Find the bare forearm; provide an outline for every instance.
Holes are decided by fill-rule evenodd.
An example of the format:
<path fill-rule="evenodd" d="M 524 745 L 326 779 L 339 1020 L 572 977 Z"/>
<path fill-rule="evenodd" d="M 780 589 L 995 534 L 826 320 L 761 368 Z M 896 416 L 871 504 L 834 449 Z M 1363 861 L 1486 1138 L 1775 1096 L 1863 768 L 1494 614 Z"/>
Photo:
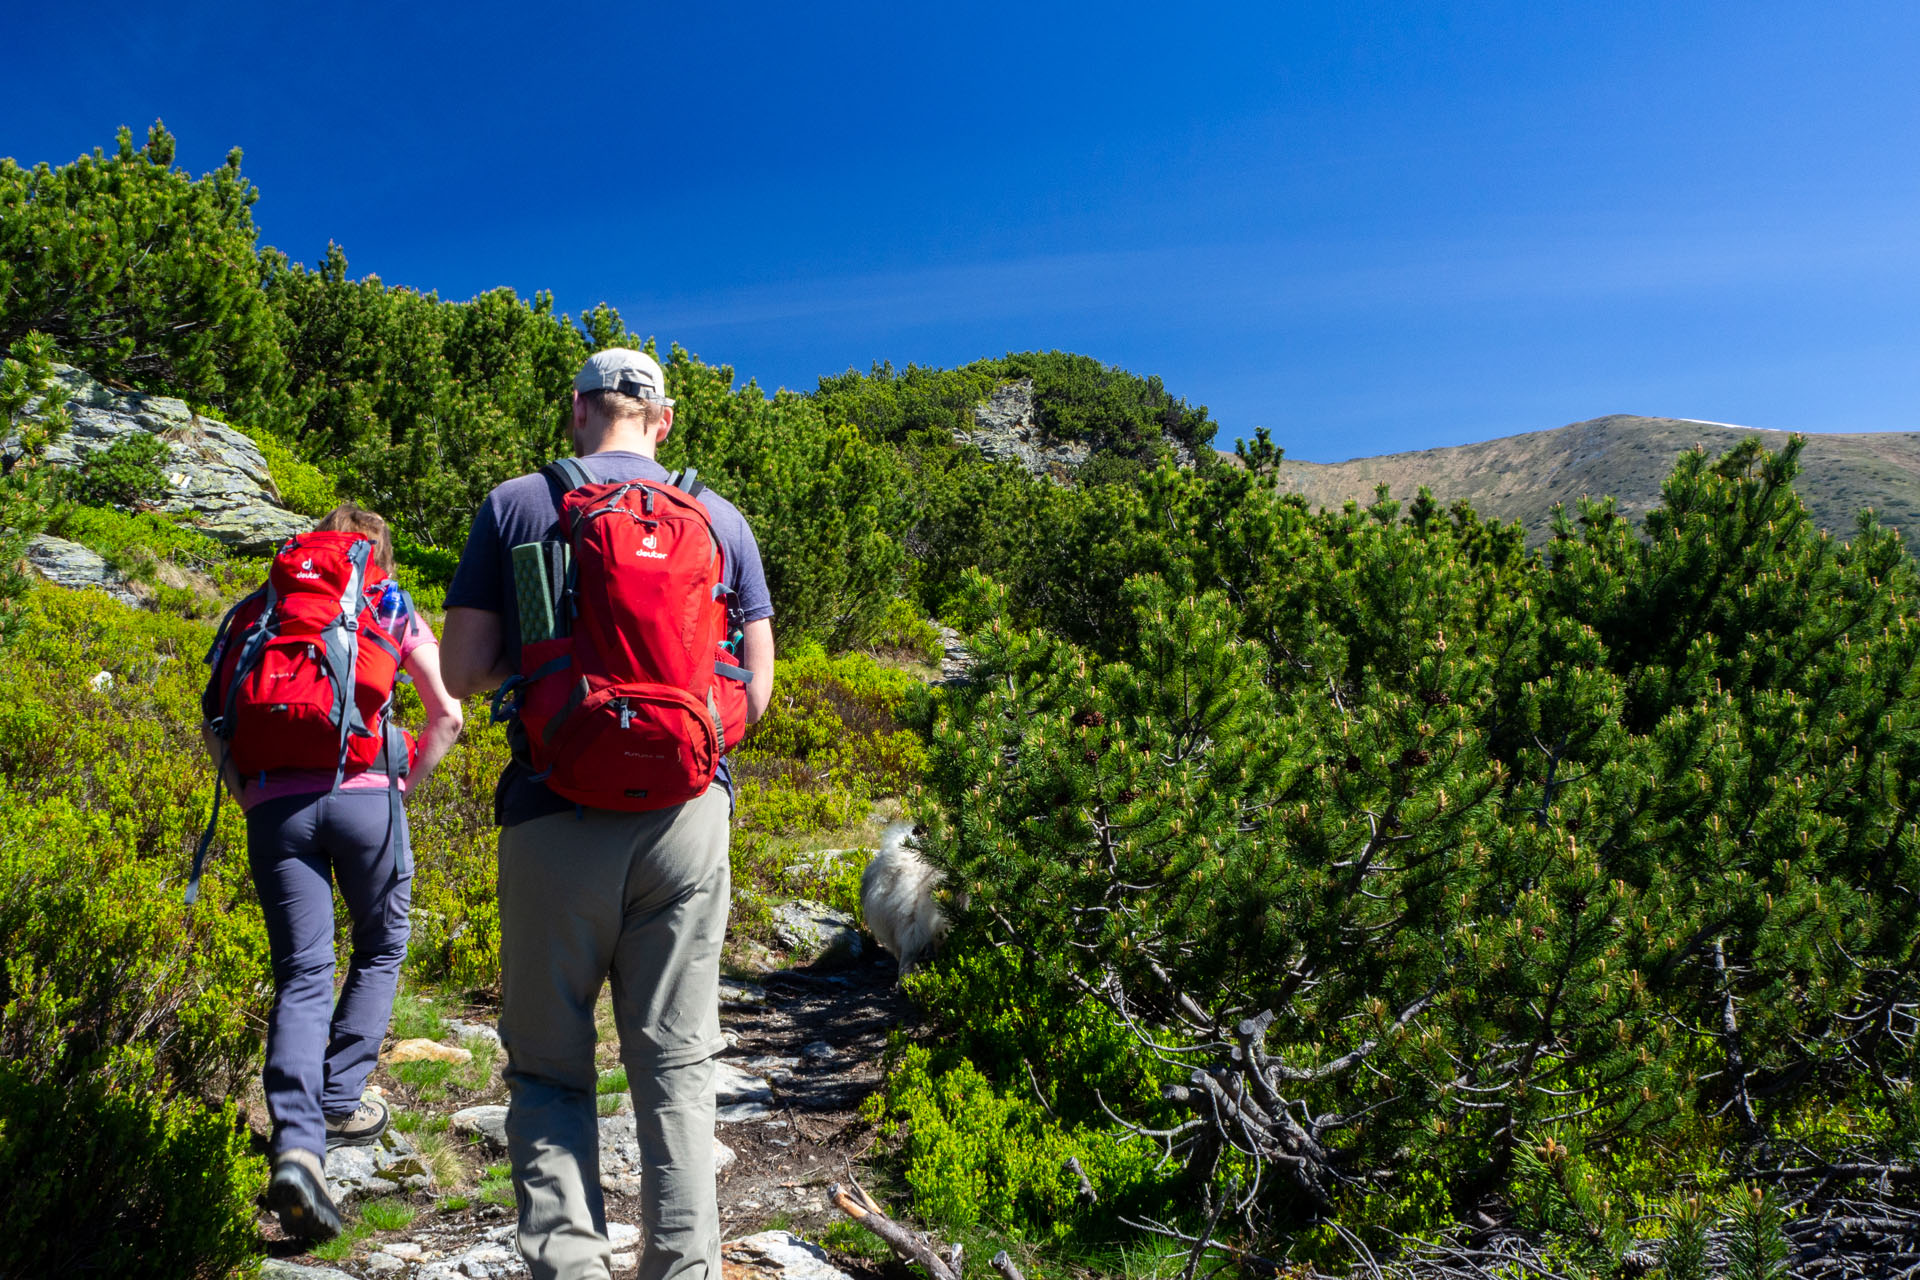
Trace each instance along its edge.
<path fill-rule="evenodd" d="M 422 785 L 459 736 L 465 722 L 461 705 L 449 688 L 444 676 L 442 646 L 427 644 L 416 649 L 407 662 L 407 669 L 427 713 L 427 723 L 419 741 L 411 772 L 411 785 L 416 788 Z"/>
<path fill-rule="evenodd" d="M 441 645 L 440 663 L 446 687 L 455 699 L 464 699 L 478 693 L 496 688 L 513 674 L 504 649 L 500 615 L 477 609 L 454 608 L 448 610 Z"/>
<path fill-rule="evenodd" d="M 747 688 L 748 724 L 756 723 L 764 714 L 772 699 L 775 670 L 775 647 L 770 619 L 764 619 L 746 624 L 743 637 L 741 665 L 754 674 Z"/>
<path fill-rule="evenodd" d="M 457 740 L 463 726 L 463 719 L 457 715 L 430 720 L 421 736 L 409 777 L 410 786 L 417 788 L 423 784 Z"/>

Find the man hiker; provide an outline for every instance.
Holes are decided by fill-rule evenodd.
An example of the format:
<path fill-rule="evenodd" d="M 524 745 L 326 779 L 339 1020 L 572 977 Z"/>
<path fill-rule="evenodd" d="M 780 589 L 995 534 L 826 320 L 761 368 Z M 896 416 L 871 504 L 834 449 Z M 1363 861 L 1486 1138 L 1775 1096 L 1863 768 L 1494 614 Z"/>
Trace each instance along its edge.
<path fill-rule="evenodd" d="M 436 638 L 393 578 L 392 540 L 384 518 L 349 501 L 322 518 L 314 532 L 289 539 L 272 563 L 267 584 L 231 611 L 208 658 L 213 669 L 203 696 L 204 737 L 217 769 L 246 814 L 249 865 L 266 924 L 274 986 L 262 1083 L 273 1127 L 269 1201 L 290 1237 L 322 1241 L 340 1232 L 340 1217 L 324 1186 L 324 1155 L 334 1146 L 372 1144 L 389 1124 L 386 1103 L 362 1091 L 387 1031 L 399 972 L 407 951 L 412 862 L 402 796 L 421 784 L 462 731 L 462 709 L 442 683 Z M 411 678 L 427 717 L 417 746 L 390 716 L 394 683 L 402 670 Z M 352 956 L 344 984 L 335 998 L 335 884 L 352 919 Z M 188 897 L 196 898 L 203 839 Z"/>
<path fill-rule="evenodd" d="M 721 1277 L 713 1143 L 713 1058 L 724 1047 L 718 1017 L 719 962 L 729 908 L 730 781 L 725 755 L 769 703 L 774 670 L 771 604 L 755 538 L 739 511 L 687 473 L 672 476 L 654 457 L 674 418 L 661 367 L 644 352 L 612 348 L 593 355 L 575 377 L 571 433 L 577 456 L 497 486 L 478 510 L 448 596 L 442 659 L 448 687 L 461 698 L 495 686 L 516 748 L 496 790 L 502 967 L 501 1035 L 510 1097 L 506 1133 L 518 1200 L 518 1245 L 536 1280 L 594 1280 L 611 1275 L 598 1163 L 594 1008 L 608 977 L 643 1165 L 641 1278 Z"/>

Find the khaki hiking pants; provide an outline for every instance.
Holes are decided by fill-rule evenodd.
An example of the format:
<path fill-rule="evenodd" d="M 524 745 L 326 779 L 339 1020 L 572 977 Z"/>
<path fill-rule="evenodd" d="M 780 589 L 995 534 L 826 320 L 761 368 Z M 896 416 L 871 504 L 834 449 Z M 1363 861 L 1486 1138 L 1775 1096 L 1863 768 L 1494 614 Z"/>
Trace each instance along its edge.
<path fill-rule="evenodd" d="M 518 1242 L 535 1280 L 603 1280 L 611 1273 L 599 1174 L 594 1007 L 603 981 L 611 976 L 614 1014 L 632 1096 L 642 1165 L 642 1280 L 721 1280 L 713 1144 L 712 1058 L 724 1047 L 718 1016 L 718 967 L 730 902 L 729 796 L 718 786 L 676 809 L 634 814 L 589 810 L 542 817 L 505 829 L 499 838 L 499 889 L 504 997 L 498 1029 L 506 1052 L 509 1105 L 506 1129 L 518 1204 Z"/>

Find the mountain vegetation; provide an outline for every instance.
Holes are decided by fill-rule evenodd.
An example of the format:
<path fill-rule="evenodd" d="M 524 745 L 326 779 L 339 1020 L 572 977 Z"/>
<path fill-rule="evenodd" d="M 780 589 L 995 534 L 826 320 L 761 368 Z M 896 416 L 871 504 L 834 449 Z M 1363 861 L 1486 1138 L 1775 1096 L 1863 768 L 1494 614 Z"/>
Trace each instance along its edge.
<path fill-rule="evenodd" d="M 1823 1195 L 1911 1196 L 1919 1131 L 1920 579 L 1899 533 L 1870 513 L 1827 532 L 1796 487 L 1813 442 L 1728 438 L 1725 450 L 1664 448 L 1657 501 L 1564 501 L 1533 525 L 1487 518 L 1440 473 L 1411 497 L 1316 498 L 1264 435 L 1223 463 L 1207 415 L 1149 380 L 1067 353 L 1019 353 L 950 370 L 883 366 L 772 394 L 674 346 L 663 358 L 678 417 L 664 461 L 691 466 L 749 515 L 765 554 L 783 655 L 775 710 L 739 753 L 735 931 L 759 929 L 785 854 L 859 838 L 876 805 L 919 819 L 955 928 L 939 958 L 907 982 L 927 1021 L 897 1034 L 886 1086 L 867 1102 L 884 1173 L 928 1227 L 1041 1242 L 1037 1274 L 1122 1265 L 1149 1241 L 1193 1277 L 1204 1263 L 1262 1275 L 1354 1274 L 1777 1275 L 1783 1260 L 1880 1247 L 1891 1216 L 1804 1227 Z M 501 289 L 462 303 L 351 277 L 338 247 L 310 269 L 258 244 L 238 152 L 212 175 L 184 174 L 162 127 L 61 168 L 0 163 L 0 430 L 0 779 L 0 1186 L 13 1274 L 231 1275 L 257 1253 L 250 1200 L 263 1175 L 233 1108 L 257 1060 L 268 963 L 237 813 L 223 811 L 201 904 L 177 902 L 213 778 L 196 741 L 201 661 L 217 615 L 263 568 L 149 511 L 141 457 L 56 475 L 45 452 L 68 426 L 50 382 L 55 359 L 219 413 L 261 441 L 281 495 L 356 497 L 394 520 L 403 582 L 436 614 L 473 507 L 491 486 L 559 452 L 571 372 L 598 345 L 641 341 L 604 305 L 576 319 Z M 489 795 L 507 746 L 476 709 L 468 735 L 409 805 L 419 863 L 409 981 L 484 991 L 499 980 Z M 1041 430 L 1095 446 L 1073 484 L 1053 483 L 955 440 L 996 386 L 1030 378 Z M 120 563 L 172 566 L 194 583 L 138 607 L 38 584 L 17 566 L 29 538 L 46 525 Z M 977 663 L 968 683 L 932 685 L 933 617 L 963 631 Z M 850 906 L 856 886 L 824 873 L 817 895 Z"/>
<path fill-rule="evenodd" d="M 1576 505 L 1582 498 L 1612 497 L 1618 511 L 1638 524 L 1662 502 L 1662 485 L 1676 456 L 1697 447 L 1716 458 L 1753 436 L 1776 453 L 1789 445 L 1790 434 L 1676 419 L 1611 415 L 1550 430 L 1520 434 L 1477 443 L 1320 464 L 1284 459 L 1277 470 L 1283 490 L 1301 493 L 1311 507 L 1337 509 L 1349 501 L 1368 503 L 1379 484 L 1404 495 L 1426 485 L 1443 504 L 1465 500 L 1486 518 L 1520 522 L 1526 529 L 1530 545 L 1540 546 L 1550 535 L 1555 507 Z M 1873 508 L 1883 523 L 1908 532 L 1920 527 L 1920 432 L 1826 433 L 1805 437 L 1795 487 L 1819 528 L 1844 537 L 1862 509 Z"/>

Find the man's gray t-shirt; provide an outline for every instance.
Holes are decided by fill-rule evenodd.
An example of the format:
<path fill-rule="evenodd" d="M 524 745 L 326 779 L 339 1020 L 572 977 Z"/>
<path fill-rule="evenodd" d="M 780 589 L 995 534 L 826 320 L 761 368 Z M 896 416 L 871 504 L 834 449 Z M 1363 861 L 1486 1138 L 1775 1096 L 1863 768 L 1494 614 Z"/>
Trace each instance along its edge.
<path fill-rule="evenodd" d="M 511 556 L 513 546 L 559 537 L 557 503 L 562 487 L 540 472 L 512 479 L 496 487 L 477 511 L 445 602 L 447 607 L 481 609 L 500 616 L 505 660 L 515 671 L 520 668 L 521 641 Z M 757 543 L 743 515 L 730 503 L 707 488 L 698 494 L 724 550 L 727 585 L 733 590 L 732 621 L 736 626 L 774 616 Z M 504 827 L 575 807 L 532 778 L 523 766 L 511 762 L 501 777 L 495 799 L 495 819 Z M 595 481 L 604 483 L 639 479 L 666 484 L 671 474 L 654 459 L 628 451 L 605 451 L 577 459 Z M 729 763 L 723 760 L 715 781 L 731 789 Z"/>

